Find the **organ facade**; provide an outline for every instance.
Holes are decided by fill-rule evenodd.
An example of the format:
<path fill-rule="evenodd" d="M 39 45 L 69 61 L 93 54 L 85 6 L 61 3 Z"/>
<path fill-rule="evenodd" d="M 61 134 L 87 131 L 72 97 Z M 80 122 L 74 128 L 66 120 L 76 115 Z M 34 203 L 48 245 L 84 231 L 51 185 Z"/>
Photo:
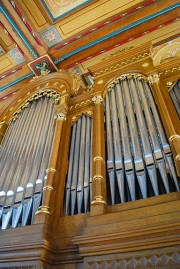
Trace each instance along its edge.
<path fill-rule="evenodd" d="M 110 48 L 105 52 L 107 57 L 101 58 L 101 53 L 92 61 L 92 51 L 84 49 L 83 56 L 80 48 L 73 56 L 68 56 L 69 47 L 59 63 L 52 47 L 47 50 L 48 56 L 40 52 L 48 46 L 34 48 L 38 55 L 28 64 L 34 73 L 26 77 L 24 83 L 19 80 L 16 85 L 3 90 L 8 93 L 2 100 L 0 120 L 0 239 L 0 268 L 57 268 L 61 269 L 90 268 L 105 269 L 114 268 L 180 268 L 179 241 L 179 179 L 180 173 L 179 98 L 179 56 L 177 30 L 171 31 L 168 25 L 166 30 L 159 40 L 153 40 L 152 36 L 130 45 L 120 51 L 116 49 L 109 53 Z M 172 29 L 178 21 L 176 17 L 176 0 L 172 4 L 156 3 L 163 16 L 158 15 L 158 20 L 165 20 L 166 9 L 173 10 L 167 21 L 173 20 Z M 8 12 L 13 16 L 12 7 L 16 10 L 26 10 L 22 1 L 17 1 L 18 5 L 12 1 L 8 4 L 2 1 L 1 10 L 3 16 Z M 67 22 L 68 18 L 73 19 L 76 14 L 91 10 L 98 0 L 91 4 L 80 1 L 84 8 L 65 16 L 62 22 Z M 58 1 L 46 1 L 45 7 L 54 12 L 58 18 Z M 45 12 L 40 1 L 34 1 L 41 13 Z M 116 29 L 116 20 L 109 15 L 108 19 L 114 21 L 112 28 Z M 86 71 L 80 72 L 84 67 L 82 61 L 87 61 Z M 146 15 L 157 13 L 145 8 Z M 67 1 L 59 1 L 63 8 L 66 4 L 69 9 Z M 142 5 L 149 6 L 151 1 L 142 1 Z M 132 41 L 141 29 L 135 34 L 131 28 Z M 106 47 L 110 39 L 106 38 L 102 46 Z M 61 18 L 57 23 L 54 16 L 54 22 L 56 26 L 61 23 Z M 154 30 L 145 25 L 150 34 Z M 80 44 L 72 41 L 67 37 L 68 43 Z M 58 41 L 57 46 L 65 46 L 62 42 Z M 73 60 L 76 62 L 76 68 L 72 69 Z M 22 27 L 17 18 L 18 30 Z M 136 23 L 141 19 L 138 12 Z M 92 37 L 96 45 L 95 33 Z M 88 53 L 90 58 L 84 60 Z M 29 35 L 25 31 L 27 40 Z M 129 7 L 124 11 L 129 12 Z M 99 1 L 103 5 L 105 1 Z M 66 9 L 60 11 L 66 13 Z M 100 14 L 104 14 L 103 8 Z"/>

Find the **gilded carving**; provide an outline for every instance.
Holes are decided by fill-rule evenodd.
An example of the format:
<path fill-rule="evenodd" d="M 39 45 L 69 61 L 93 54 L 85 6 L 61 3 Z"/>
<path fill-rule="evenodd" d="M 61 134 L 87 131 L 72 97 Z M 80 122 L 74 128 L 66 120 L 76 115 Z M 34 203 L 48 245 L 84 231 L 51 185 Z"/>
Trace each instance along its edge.
<path fill-rule="evenodd" d="M 59 93 L 55 92 L 57 91 L 47 90 L 38 90 L 40 91 L 36 93 L 27 100 L 26 100 L 24 104 L 20 106 L 16 112 L 14 112 L 13 116 L 10 120 L 11 123 L 11 121 L 15 121 L 17 120 L 20 113 L 30 105 L 30 103 L 43 97 L 44 96 L 49 97 L 53 99 L 53 102 L 55 105 L 59 103 L 60 97 Z M 20 100 L 19 98 L 18 102 Z"/>
<path fill-rule="evenodd" d="M 169 69 L 163 72 L 160 72 L 158 75 L 160 76 L 158 77 L 162 76 L 166 75 L 166 74 L 175 72 L 180 70 L 180 66 L 176 67 L 171 68 L 173 69 Z"/>
<path fill-rule="evenodd" d="M 66 113 L 58 112 L 57 111 L 55 118 L 55 120 L 56 118 L 58 122 L 58 120 L 65 121 L 66 119 Z"/>
<path fill-rule="evenodd" d="M 56 171 L 56 169 L 52 168 L 48 168 L 47 170 L 46 168 L 46 173 L 52 172 L 55 173 Z"/>
<path fill-rule="evenodd" d="M 152 47 L 151 48 L 151 55 L 153 62 L 154 66 L 157 66 L 161 64 L 169 61 L 180 56 L 180 47 L 179 49 L 180 43 L 180 38 L 176 38 L 174 39 L 169 41 L 158 46 Z"/>
<path fill-rule="evenodd" d="M 103 161 L 103 158 L 100 156 L 96 156 L 93 158 L 93 162 L 99 161 Z"/>
<path fill-rule="evenodd" d="M 175 135 L 171 135 L 169 138 L 170 143 L 171 142 L 176 139 L 180 140 L 180 135 L 176 134 L 174 134 Z"/>
<path fill-rule="evenodd" d="M 92 99 L 92 101 L 93 101 L 95 105 L 99 104 L 103 102 L 103 97 L 102 99 L 101 95 L 96 95 L 98 96 L 94 96 Z"/>
<path fill-rule="evenodd" d="M 109 72 L 117 69 L 130 63 L 134 63 L 133 62 L 146 57 L 150 56 L 150 53 L 146 52 L 147 53 L 142 54 L 127 60 L 119 63 L 115 65 L 99 71 L 100 72 L 95 72 L 94 75 L 94 77 L 96 77 L 100 75 L 105 74 Z"/>
<path fill-rule="evenodd" d="M 51 186 L 49 185 L 45 185 L 47 186 L 43 187 L 43 192 L 47 190 L 52 191 L 55 189 Z"/>
<path fill-rule="evenodd" d="M 148 79 L 150 84 L 153 84 L 159 82 L 159 75 L 157 74 L 153 74 L 149 76 Z"/>
<path fill-rule="evenodd" d="M 50 207 L 46 206 L 40 206 L 39 209 L 35 214 L 35 215 L 39 215 L 39 214 L 43 213 L 47 214 L 52 215 L 51 210 L 50 212 Z"/>

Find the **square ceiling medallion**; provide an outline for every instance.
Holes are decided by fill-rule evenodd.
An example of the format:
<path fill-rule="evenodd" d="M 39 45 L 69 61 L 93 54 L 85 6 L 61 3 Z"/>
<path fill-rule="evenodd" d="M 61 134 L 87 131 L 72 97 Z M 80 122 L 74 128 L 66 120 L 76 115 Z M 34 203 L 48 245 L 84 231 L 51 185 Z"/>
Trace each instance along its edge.
<path fill-rule="evenodd" d="M 35 60 L 29 63 L 28 64 L 29 68 L 31 69 L 36 76 L 40 76 L 50 73 L 56 72 L 58 70 L 49 56 L 49 55 L 45 54 L 47 55 L 42 56 Z"/>
<path fill-rule="evenodd" d="M 86 4 L 92 1 L 93 0 L 42 0 L 42 1 L 44 5 L 51 17 L 53 21 L 55 21 L 62 17 L 63 17 L 77 9 Z"/>
<path fill-rule="evenodd" d="M 54 26 L 51 26 L 41 31 L 40 34 L 43 39 L 48 47 L 51 47 L 55 45 L 56 44 L 57 44 L 62 41 L 62 39 L 59 34 L 57 30 Z"/>

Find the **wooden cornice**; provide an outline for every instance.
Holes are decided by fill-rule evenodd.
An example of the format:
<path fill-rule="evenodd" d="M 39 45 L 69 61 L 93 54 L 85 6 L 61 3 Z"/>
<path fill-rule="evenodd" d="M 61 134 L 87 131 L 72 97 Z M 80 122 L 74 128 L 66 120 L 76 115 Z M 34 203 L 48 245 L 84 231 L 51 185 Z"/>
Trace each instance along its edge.
<path fill-rule="evenodd" d="M 118 55 L 110 58 L 105 61 L 104 61 L 89 68 L 89 70 L 94 77 L 96 78 L 119 69 L 129 64 L 131 64 L 135 62 L 144 58 L 150 58 L 150 42 L 149 42 L 137 47 L 133 48 Z"/>

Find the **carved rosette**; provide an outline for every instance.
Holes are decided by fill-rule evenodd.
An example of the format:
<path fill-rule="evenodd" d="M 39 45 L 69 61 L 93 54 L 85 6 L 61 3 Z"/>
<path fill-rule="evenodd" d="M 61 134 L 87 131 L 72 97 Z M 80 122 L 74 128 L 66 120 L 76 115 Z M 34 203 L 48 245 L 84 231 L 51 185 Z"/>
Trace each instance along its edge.
<path fill-rule="evenodd" d="M 98 96 L 94 96 L 92 99 L 92 100 L 95 105 L 100 104 L 103 102 L 103 97 L 102 99 L 101 95 L 96 95 Z"/>

